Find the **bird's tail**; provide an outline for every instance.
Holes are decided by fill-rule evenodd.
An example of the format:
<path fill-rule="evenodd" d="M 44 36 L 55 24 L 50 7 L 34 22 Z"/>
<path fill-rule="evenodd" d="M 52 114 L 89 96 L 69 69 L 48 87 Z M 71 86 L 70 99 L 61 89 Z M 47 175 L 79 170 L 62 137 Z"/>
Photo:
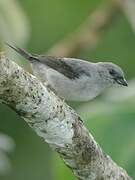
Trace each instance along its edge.
<path fill-rule="evenodd" d="M 14 50 L 22 56 L 27 59 L 31 61 L 33 60 L 33 58 L 32 54 L 31 54 L 27 52 L 21 48 L 15 47 L 10 45 L 10 44 L 7 43 L 5 44 Z"/>

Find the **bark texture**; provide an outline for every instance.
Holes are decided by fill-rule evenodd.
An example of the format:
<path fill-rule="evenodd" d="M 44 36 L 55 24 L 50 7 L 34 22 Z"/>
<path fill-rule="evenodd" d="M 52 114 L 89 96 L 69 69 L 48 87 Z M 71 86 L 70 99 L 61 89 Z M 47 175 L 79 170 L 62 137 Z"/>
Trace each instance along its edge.
<path fill-rule="evenodd" d="M 86 128 L 83 123 L 81 119 L 74 110 L 69 107 L 65 102 L 58 97 L 46 87 L 35 77 L 30 74 L 4 56 L 2 53 L 0 56 L 0 102 L 6 104 L 19 114 L 39 136 L 43 138 L 54 150 L 58 152 L 65 163 L 73 172 L 76 177 L 81 180 L 129 180 L 131 179 L 128 175 L 125 170 L 120 167 L 114 162 L 111 159 L 101 148 Z"/>

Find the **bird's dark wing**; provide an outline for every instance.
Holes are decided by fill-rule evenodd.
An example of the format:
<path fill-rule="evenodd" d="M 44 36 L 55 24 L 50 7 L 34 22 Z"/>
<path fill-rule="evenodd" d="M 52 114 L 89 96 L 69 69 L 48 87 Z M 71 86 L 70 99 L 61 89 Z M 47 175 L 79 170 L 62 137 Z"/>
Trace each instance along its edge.
<path fill-rule="evenodd" d="M 77 60 L 70 60 L 70 58 L 65 60 L 64 58 L 51 56 L 38 56 L 37 59 L 42 63 L 57 71 L 65 76 L 70 79 L 76 79 L 80 77 L 80 76 L 86 74 L 84 75 L 90 76 L 90 73 L 88 73 L 82 68 L 81 64 L 78 63 Z"/>
<path fill-rule="evenodd" d="M 11 44 L 6 43 L 7 45 L 13 49 L 18 53 L 23 56 L 23 57 L 27 59 L 32 63 L 39 61 L 40 62 L 57 71 L 65 76 L 70 79 L 76 79 L 80 77 L 80 76 L 84 74 L 88 76 L 90 76 L 90 73 L 86 72 L 86 70 L 84 70 L 80 63 L 77 63 L 76 60 L 66 60 L 63 58 L 53 56 L 37 55 L 31 54 L 24 50 L 20 48 L 9 45 Z"/>

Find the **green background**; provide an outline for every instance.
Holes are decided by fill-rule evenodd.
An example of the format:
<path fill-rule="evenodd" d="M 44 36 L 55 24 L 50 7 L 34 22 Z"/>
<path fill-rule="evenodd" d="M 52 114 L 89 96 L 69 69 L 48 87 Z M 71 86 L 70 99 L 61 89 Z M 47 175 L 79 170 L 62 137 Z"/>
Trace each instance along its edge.
<path fill-rule="evenodd" d="M 9 41 L 23 47 L 32 52 L 41 54 L 45 52 L 60 40 L 66 37 L 82 24 L 87 18 L 93 12 L 103 3 L 108 3 L 108 1 L 102 0 L 84 0 L 40 0 L 36 1 L 30 0 L 1 0 L 0 7 L 0 15 L 3 19 L 3 24 L 0 20 L 0 40 L 1 50 L 5 49 L 3 41 Z M 107 153 L 134 178 L 135 178 L 135 112 L 134 108 L 135 104 L 135 84 L 134 81 L 128 89 L 116 88 L 106 91 L 103 96 L 97 98 L 91 102 L 83 103 L 70 103 L 78 112 L 84 120 L 86 125 L 91 131 L 96 140 Z M 4 176 L 0 177 L 0 179 L 5 180 L 64 180 L 75 179 L 75 178 L 56 153 L 52 152 L 51 148 L 38 137 L 26 123 L 11 110 L 7 107 L 1 104 L 0 109 L 0 132 L 7 134 L 13 138 L 16 144 L 16 147 L 13 153 L 8 156 L 11 158 L 12 169 L 10 173 Z M 117 17 L 106 30 L 101 37 L 99 42 L 93 50 L 88 46 L 85 50 L 81 51 L 78 56 L 79 58 L 88 59 L 95 61 L 111 61 L 120 65 L 124 69 L 127 79 L 129 80 L 134 78 L 135 70 L 135 36 L 127 19 L 123 13 L 119 11 Z M 19 61 L 18 62 L 23 65 L 25 64 L 25 69 L 30 66 L 18 56 Z M 13 60 L 17 56 L 7 48 L 6 49 L 7 53 L 11 54 Z"/>

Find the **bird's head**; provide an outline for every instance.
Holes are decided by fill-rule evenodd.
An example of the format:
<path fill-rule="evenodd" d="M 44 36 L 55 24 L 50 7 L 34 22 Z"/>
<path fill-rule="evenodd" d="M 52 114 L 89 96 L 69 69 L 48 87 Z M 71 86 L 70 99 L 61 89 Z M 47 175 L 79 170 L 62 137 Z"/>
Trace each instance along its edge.
<path fill-rule="evenodd" d="M 99 75 L 104 77 L 101 78 L 105 78 L 103 79 L 109 84 L 118 84 L 122 86 L 128 86 L 126 79 L 124 77 L 124 73 L 122 69 L 117 65 L 110 62 L 100 62 L 98 63 L 100 67 L 99 70 Z"/>

